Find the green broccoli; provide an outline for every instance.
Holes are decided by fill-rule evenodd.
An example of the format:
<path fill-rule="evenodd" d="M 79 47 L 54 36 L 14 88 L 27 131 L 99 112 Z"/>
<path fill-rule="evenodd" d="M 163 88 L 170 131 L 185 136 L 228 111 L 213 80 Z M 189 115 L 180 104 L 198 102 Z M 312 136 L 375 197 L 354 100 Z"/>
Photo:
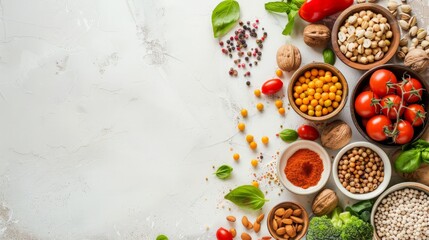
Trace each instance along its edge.
<path fill-rule="evenodd" d="M 339 213 L 339 217 L 343 222 L 342 230 L 341 235 L 341 239 L 346 240 L 371 240 L 373 237 L 373 230 L 372 225 L 368 223 L 355 216 L 351 215 L 351 213 L 349 212 L 344 212 L 340 214 Z"/>
<path fill-rule="evenodd" d="M 309 227 L 306 238 L 308 240 L 341 240 L 340 236 L 341 232 L 339 228 L 335 228 L 331 220 L 331 219 L 326 216 L 321 216 L 323 217 L 313 217 L 310 222 Z"/>
<path fill-rule="evenodd" d="M 368 223 L 355 216 L 351 215 L 351 213 L 347 211 L 346 212 L 342 212 L 341 208 L 336 208 L 331 215 L 331 217 L 325 216 L 317 217 L 313 217 L 310 222 L 308 231 L 306 236 L 308 240 L 372 240 L 373 231 L 372 226 Z"/>

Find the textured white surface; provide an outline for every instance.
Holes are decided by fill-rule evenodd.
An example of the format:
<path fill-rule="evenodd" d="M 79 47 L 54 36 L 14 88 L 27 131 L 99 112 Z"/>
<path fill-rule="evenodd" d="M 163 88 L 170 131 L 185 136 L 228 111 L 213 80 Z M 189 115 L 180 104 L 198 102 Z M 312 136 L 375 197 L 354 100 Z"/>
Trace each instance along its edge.
<path fill-rule="evenodd" d="M 264 10 L 263 1 L 252 0 L 240 1 L 242 20 L 254 20 L 257 16 L 268 33 L 261 64 L 252 71 L 252 87 L 248 88 L 243 78 L 229 78 L 227 71 L 232 63 L 221 54 L 217 40 L 213 39 L 210 20 L 211 12 L 218 1 L 132 0 L 73 0 L 0 0 L 0 239 L 63 239 L 131 239 L 153 239 L 160 233 L 168 235 L 172 239 L 214 239 L 214 233 L 219 226 L 229 227 L 225 219 L 226 215 L 255 217 L 258 213 L 245 211 L 222 199 L 228 189 L 252 182 L 254 172 L 259 176 L 267 171 L 269 163 L 276 161 L 276 152 L 283 150 L 287 145 L 275 137 L 281 126 L 295 128 L 305 122 L 291 110 L 284 118 L 277 114 L 273 98 L 256 99 L 251 92 L 275 73 L 275 52 L 282 43 L 291 42 L 299 47 L 303 54 L 303 64 L 322 60 L 321 49 L 311 49 L 302 42 L 301 30 L 306 24 L 300 21 L 295 26 L 296 33 L 292 38 L 282 36 L 281 32 L 286 22 L 286 17 L 269 14 Z M 263 134 L 271 138 L 269 147 L 259 146 L 258 152 L 263 152 L 264 159 L 256 171 L 251 167 L 250 160 L 258 155 L 246 146 L 243 134 L 237 133 L 236 127 L 239 110 L 243 107 L 248 108 L 247 131 L 259 139 Z M 312 197 L 297 196 L 261 180 L 261 189 L 267 192 L 268 203 L 262 208 L 265 213 L 278 202 L 289 200 L 299 201 L 309 207 Z M 225 163 L 234 166 L 233 178 L 221 182 L 213 176 L 212 166 L 219 166 Z M 337 61 L 336 65 L 346 76 L 352 90 L 361 73 Z M 351 123 L 348 104 L 338 117 Z M 264 113 L 258 113 L 254 107 L 257 101 L 262 101 L 266 107 Z M 240 163 L 234 163 L 231 156 L 234 151 L 241 154 Z M 353 127 L 355 141 L 363 139 Z M 269 234 L 264 226 L 259 236 Z M 237 231 L 242 232 L 241 224 L 236 223 Z M 289 74 L 283 77 L 287 85 Z M 334 186 L 331 178 L 328 186 Z"/>

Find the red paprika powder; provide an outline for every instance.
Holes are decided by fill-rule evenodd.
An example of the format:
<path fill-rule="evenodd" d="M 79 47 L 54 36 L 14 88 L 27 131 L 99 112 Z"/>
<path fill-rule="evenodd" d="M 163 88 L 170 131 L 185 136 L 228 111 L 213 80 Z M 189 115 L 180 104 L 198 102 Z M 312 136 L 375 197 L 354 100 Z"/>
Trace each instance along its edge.
<path fill-rule="evenodd" d="M 317 153 L 308 149 L 300 149 L 293 154 L 287 161 L 286 168 L 285 166 L 284 172 L 287 178 L 293 185 L 306 189 L 313 186 L 317 185 L 321 178 L 321 175 L 324 169 L 323 163 L 321 159 Z"/>

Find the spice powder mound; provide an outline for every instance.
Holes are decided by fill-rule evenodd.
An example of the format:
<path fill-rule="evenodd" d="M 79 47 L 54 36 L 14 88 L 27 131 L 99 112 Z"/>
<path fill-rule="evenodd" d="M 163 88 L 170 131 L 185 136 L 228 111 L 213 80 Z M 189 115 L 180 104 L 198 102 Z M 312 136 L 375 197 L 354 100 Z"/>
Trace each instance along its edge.
<path fill-rule="evenodd" d="M 321 159 L 317 153 L 308 149 L 300 149 L 293 154 L 287 161 L 286 168 L 285 166 L 284 172 L 287 178 L 293 185 L 306 189 L 313 186 L 317 185 L 321 178 L 321 175 L 324 169 L 323 163 Z"/>

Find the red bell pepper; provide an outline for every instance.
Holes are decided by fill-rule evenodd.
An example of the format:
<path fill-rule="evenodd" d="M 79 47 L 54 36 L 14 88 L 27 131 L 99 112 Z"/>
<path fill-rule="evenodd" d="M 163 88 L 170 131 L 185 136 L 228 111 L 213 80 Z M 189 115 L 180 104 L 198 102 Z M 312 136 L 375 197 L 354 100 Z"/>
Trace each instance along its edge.
<path fill-rule="evenodd" d="M 312 23 L 320 20 L 326 17 L 335 13 L 343 10 L 347 8 L 353 4 L 354 0 L 306 0 L 299 10 L 299 14 L 302 19 Z"/>

